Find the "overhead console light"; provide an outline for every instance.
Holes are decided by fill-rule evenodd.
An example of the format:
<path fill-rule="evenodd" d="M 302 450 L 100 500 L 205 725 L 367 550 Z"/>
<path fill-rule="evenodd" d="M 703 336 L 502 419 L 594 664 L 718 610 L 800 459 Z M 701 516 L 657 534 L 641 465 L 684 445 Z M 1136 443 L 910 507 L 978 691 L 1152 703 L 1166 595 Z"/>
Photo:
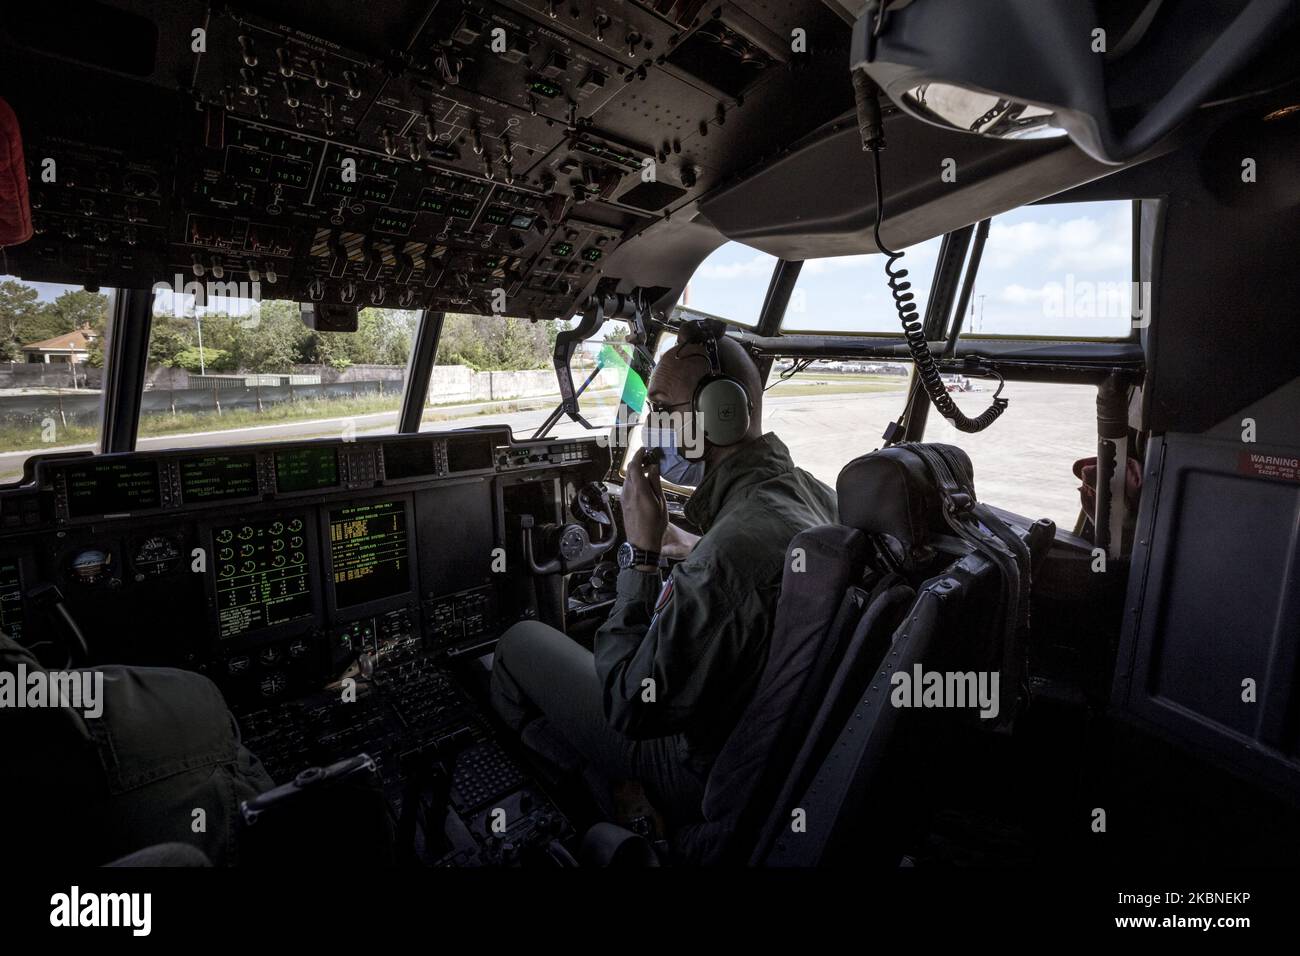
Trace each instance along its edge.
<path fill-rule="evenodd" d="M 899 107 L 917 118 L 948 129 L 1003 139 L 1026 139 L 1068 135 L 1079 148 L 1101 162 L 1120 164 L 1143 152 L 1179 125 L 1226 80 L 1252 60 L 1297 14 L 1292 0 L 1251 0 L 1228 7 L 1166 0 L 984 0 L 976 5 L 962 0 L 873 0 L 855 23 L 850 65 L 865 72 Z"/>

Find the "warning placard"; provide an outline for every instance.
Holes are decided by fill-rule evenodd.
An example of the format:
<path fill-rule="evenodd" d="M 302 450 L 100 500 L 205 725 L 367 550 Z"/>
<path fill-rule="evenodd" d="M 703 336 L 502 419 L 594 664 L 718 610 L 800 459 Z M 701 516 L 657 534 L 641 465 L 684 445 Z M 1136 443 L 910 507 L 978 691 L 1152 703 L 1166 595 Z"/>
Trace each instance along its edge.
<path fill-rule="evenodd" d="M 1300 457 L 1240 451 L 1238 469 L 1240 474 L 1285 481 L 1300 482 Z"/>

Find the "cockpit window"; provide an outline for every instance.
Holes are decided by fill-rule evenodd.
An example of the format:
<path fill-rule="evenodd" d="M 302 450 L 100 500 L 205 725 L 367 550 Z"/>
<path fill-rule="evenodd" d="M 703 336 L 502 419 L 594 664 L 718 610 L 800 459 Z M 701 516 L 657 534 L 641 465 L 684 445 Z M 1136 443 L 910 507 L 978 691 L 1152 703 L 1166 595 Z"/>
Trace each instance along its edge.
<path fill-rule="evenodd" d="M 752 328 L 757 325 L 772 273 L 778 261 L 774 256 L 734 241 L 725 243 L 708 256 L 695 271 L 684 290 L 678 305 L 687 312 L 704 314 L 689 316 L 695 318 L 711 316 L 722 319 L 731 324 Z"/>
<path fill-rule="evenodd" d="M 112 307 L 113 291 L 91 292 L 80 287 L 28 282 L 11 276 L 0 276 L 0 483 L 19 480 L 27 457 L 47 451 L 97 451 L 101 423 L 104 337 Z"/>
<path fill-rule="evenodd" d="M 530 437 L 543 425 L 562 399 L 552 360 L 557 335 L 575 323 L 564 321 L 530 323 L 527 319 L 449 314 L 445 318 L 422 421 L 422 429 L 470 427 L 489 421 L 509 424 L 518 438 Z M 579 397 L 579 413 L 593 428 L 589 431 L 566 415 L 554 424 L 547 437 L 601 436 L 615 423 L 621 400 L 639 411 L 646 385 L 631 367 L 633 348 L 627 343 L 628 325 L 609 319 L 595 337 L 580 344 L 570 364 L 575 390 L 587 383 Z"/>
<path fill-rule="evenodd" d="M 1151 302 L 1132 280 L 1133 223 L 1131 202 L 1111 201 L 1026 206 L 993 219 L 962 327 L 963 339 L 990 337 L 1122 340 L 1129 338 Z M 808 260 L 804 264 L 781 326 L 784 333 L 900 334 L 898 320 L 885 275 L 883 257 L 874 254 Z M 920 315 L 924 311 L 940 245 L 938 237 L 910 248 L 897 267 L 907 268 Z"/>
<path fill-rule="evenodd" d="M 874 253 L 813 259 L 804 262 L 789 301 L 781 326 L 783 334 L 808 333 L 883 335 L 902 334 L 884 271 L 884 258 Z M 941 243 L 940 237 L 907 248 L 899 268 L 907 268 L 919 314 L 923 314 Z"/>
<path fill-rule="evenodd" d="M 418 313 L 411 311 L 368 308 L 361 310 L 356 333 L 316 332 L 303 324 L 297 303 L 281 300 L 257 300 L 249 296 L 173 292 L 156 288 L 146 381 L 137 443 L 139 448 L 244 443 L 395 432 Z"/>

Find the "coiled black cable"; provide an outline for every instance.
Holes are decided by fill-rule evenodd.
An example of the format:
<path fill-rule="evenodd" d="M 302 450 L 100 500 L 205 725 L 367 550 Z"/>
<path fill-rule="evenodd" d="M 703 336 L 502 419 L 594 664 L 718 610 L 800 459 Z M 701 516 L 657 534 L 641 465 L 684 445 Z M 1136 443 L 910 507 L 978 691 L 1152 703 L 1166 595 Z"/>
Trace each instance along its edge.
<path fill-rule="evenodd" d="M 958 430 L 965 433 L 977 433 L 989 427 L 1007 408 L 1008 400 L 995 393 L 990 407 L 974 419 L 967 417 L 957 406 L 948 392 L 927 341 L 922 320 L 918 315 L 910 282 L 904 281 L 908 275 L 908 269 L 896 269 L 895 264 L 904 257 L 903 251 L 893 251 L 884 245 L 880 232 L 884 216 L 884 203 L 879 152 L 881 141 L 875 137 L 868 146 L 873 158 L 876 201 L 874 237 L 877 248 L 886 256 L 885 270 L 900 322 L 921 383 L 934 407 Z"/>

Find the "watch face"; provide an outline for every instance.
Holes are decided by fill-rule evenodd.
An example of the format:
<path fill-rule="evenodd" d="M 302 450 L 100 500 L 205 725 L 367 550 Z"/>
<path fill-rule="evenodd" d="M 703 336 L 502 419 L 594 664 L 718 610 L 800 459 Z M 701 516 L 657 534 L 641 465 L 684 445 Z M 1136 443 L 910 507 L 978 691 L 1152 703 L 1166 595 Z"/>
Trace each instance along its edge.
<path fill-rule="evenodd" d="M 634 559 L 635 551 L 630 542 L 625 541 L 618 550 L 617 557 L 619 568 L 627 568 L 632 566 Z"/>

